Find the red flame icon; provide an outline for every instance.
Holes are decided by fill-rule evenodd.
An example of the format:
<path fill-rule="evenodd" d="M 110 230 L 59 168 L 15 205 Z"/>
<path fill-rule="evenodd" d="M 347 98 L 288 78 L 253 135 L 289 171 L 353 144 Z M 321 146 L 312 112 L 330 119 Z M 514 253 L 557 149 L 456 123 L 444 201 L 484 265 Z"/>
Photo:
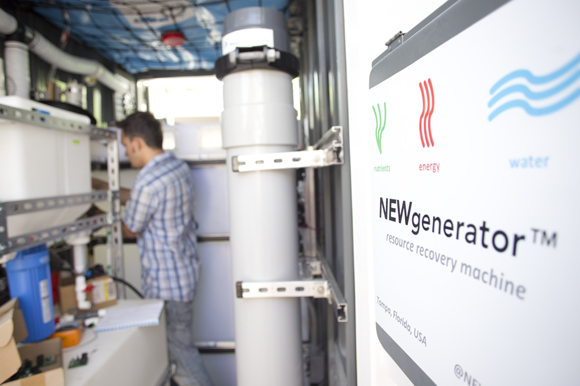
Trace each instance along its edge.
<path fill-rule="evenodd" d="M 428 147 L 434 146 L 434 143 L 431 130 L 431 117 L 434 111 L 435 101 L 432 83 L 430 77 L 427 81 L 423 81 L 423 83 L 419 83 L 421 91 L 423 103 L 423 108 L 420 119 L 419 125 L 421 141 L 423 147 L 425 147 L 425 141 Z M 425 103 L 425 99 L 427 99 L 427 103 Z"/>

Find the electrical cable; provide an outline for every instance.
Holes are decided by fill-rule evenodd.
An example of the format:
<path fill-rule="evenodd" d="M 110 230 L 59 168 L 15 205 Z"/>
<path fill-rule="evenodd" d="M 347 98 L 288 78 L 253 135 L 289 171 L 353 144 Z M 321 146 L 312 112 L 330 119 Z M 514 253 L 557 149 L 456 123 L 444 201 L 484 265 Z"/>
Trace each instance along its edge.
<path fill-rule="evenodd" d="M 87 279 L 93 279 L 91 278 L 102 276 L 106 274 L 104 269 L 102 265 L 98 264 L 93 267 L 89 268 L 87 272 Z M 140 291 L 136 289 L 133 285 L 123 279 L 110 275 L 109 275 L 113 280 L 123 284 L 129 287 L 139 298 L 145 298 Z"/>
<path fill-rule="evenodd" d="M 110 276 L 113 280 L 122 284 L 123 284 L 131 289 L 139 298 L 143 299 L 144 297 L 142 293 L 131 284 L 123 279 L 114 276 Z M 53 271 L 57 271 L 68 272 L 75 274 L 74 269 L 70 269 L 62 267 L 60 268 L 52 268 Z M 93 268 L 90 269 L 94 269 L 94 266 Z"/>
<path fill-rule="evenodd" d="M 110 276 L 113 280 L 121 283 L 127 286 L 138 296 L 142 299 L 144 298 L 143 294 L 133 286 L 133 285 L 126 281 L 122 279 L 112 276 Z"/>

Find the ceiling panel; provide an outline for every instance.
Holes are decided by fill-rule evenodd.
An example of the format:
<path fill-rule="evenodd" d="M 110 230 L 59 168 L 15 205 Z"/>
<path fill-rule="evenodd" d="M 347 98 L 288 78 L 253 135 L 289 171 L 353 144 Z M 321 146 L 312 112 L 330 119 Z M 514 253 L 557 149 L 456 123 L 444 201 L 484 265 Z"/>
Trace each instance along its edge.
<path fill-rule="evenodd" d="M 233 0 L 225 1 L 203 0 L 72 0 L 25 0 L 19 2 L 32 6 L 36 12 L 58 27 L 68 31 L 71 37 L 94 49 L 105 57 L 117 63 L 130 73 L 138 73 L 153 70 L 213 70 L 215 61 L 221 56 L 221 41 L 223 30 L 223 21 L 227 14 L 241 8 L 256 6 L 272 8 L 287 13 L 288 0 Z M 180 47 L 167 47 L 161 41 L 162 34 L 169 31 L 180 31 L 185 37 L 185 43 Z"/>

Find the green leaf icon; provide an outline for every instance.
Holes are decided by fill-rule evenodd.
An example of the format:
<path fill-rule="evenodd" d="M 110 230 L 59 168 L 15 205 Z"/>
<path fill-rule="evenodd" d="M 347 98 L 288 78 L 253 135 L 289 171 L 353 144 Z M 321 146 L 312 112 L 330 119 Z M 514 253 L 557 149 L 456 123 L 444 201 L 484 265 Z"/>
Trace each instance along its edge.
<path fill-rule="evenodd" d="M 384 104 L 384 123 L 383 121 L 379 103 L 376 111 L 374 106 L 372 107 L 375 116 L 376 126 L 375 133 L 375 137 L 380 154 L 382 154 L 382 143 L 381 141 L 383 132 L 385 128 L 387 115 L 386 108 L 386 101 Z M 378 111 L 378 117 L 377 114 L 377 109 Z"/>

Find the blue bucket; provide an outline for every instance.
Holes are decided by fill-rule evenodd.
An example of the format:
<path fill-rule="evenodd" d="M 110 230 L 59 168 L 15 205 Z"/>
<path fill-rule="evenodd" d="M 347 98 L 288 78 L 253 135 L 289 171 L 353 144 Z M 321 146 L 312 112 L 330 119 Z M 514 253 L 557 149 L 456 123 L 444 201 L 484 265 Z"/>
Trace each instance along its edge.
<path fill-rule="evenodd" d="M 12 298 L 18 298 L 20 308 L 23 314 L 28 332 L 28 337 L 22 342 L 36 342 L 46 339 L 55 332 L 54 317 L 48 251 L 45 244 L 16 253 L 16 257 L 6 263 L 6 268 L 9 290 Z"/>

